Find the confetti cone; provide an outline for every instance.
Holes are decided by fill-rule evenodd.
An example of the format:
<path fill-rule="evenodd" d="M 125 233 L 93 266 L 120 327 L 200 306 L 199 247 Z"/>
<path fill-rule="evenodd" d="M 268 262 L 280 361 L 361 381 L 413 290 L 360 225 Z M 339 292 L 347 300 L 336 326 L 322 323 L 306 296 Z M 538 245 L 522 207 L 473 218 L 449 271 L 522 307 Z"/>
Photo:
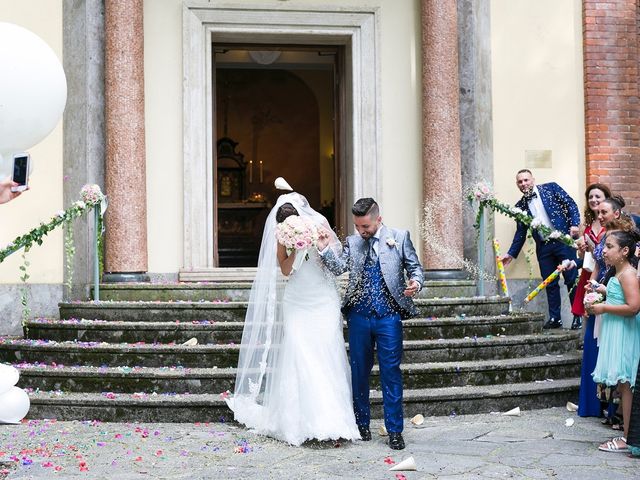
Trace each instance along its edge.
<path fill-rule="evenodd" d="M 413 456 L 411 456 L 390 468 L 389 471 L 413 471 L 417 470 L 417 466 L 416 464 Z"/>
<path fill-rule="evenodd" d="M 519 407 L 516 407 L 506 412 L 502 413 L 503 416 L 521 416 L 521 411 Z"/>
<path fill-rule="evenodd" d="M 283 177 L 279 177 L 274 181 L 274 185 L 277 190 L 284 190 L 293 191 L 293 189 Z"/>

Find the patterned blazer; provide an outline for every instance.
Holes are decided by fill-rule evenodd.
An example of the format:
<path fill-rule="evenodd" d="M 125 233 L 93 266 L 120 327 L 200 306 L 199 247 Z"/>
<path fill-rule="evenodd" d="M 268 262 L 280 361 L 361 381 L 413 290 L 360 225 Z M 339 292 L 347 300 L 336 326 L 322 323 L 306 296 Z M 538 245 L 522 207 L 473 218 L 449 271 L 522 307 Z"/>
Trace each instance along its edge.
<path fill-rule="evenodd" d="M 577 205 L 573 199 L 555 182 L 542 184 L 537 186 L 540 198 L 554 229 L 566 234 L 568 234 L 571 226 L 580 226 L 580 213 Z M 516 232 L 511 246 L 508 252 L 509 255 L 516 258 L 520 252 L 525 242 L 527 233 L 527 227 L 523 224 L 518 222 Z M 516 203 L 516 207 L 530 214 L 527 200 L 523 197 Z"/>
<path fill-rule="evenodd" d="M 411 298 L 404 295 L 407 279 L 416 280 L 422 288 L 423 280 L 423 271 L 413 245 L 408 231 L 389 228 L 382 224 L 380 231 L 378 250 L 378 257 L 382 273 L 386 286 L 399 307 L 402 318 L 409 318 L 417 314 L 417 310 Z M 355 234 L 347 237 L 341 256 L 337 256 L 330 248 L 322 256 L 324 262 L 328 269 L 338 276 L 348 271 L 349 275 L 348 287 L 343 301 L 342 310 L 345 314 L 352 305 L 352 300 L 358 295 L 375 295 L 376 292 L 361 292 L 362 278 L 365 263 L 368 253 L 369 243 L 359 235 Z"/>

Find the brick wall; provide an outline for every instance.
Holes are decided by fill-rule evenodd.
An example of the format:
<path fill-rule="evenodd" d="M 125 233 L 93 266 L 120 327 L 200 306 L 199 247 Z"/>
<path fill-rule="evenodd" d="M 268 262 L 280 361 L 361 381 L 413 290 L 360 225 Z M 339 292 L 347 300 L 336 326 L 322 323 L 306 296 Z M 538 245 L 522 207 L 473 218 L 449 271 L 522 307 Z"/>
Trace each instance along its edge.
<path fill-rule="evenodd" d="M 583 41 L 585 106 L 586 164 L 587 184 L 601 182 L 609 185 L 614 193 L 621 194 L 627 202 L 627 210 L 640 213 L 640 109 L 638 85 L 639 78 L 639 39 L 640 12 L 636 0 L 583 0 Z"/>

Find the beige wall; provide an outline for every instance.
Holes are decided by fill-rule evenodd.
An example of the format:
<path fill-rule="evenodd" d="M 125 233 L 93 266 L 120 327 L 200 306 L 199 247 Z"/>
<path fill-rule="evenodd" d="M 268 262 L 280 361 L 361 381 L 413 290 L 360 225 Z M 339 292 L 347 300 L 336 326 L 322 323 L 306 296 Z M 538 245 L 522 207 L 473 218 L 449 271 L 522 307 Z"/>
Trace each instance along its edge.
<path fill-rule="evenodd" d="M 552 150 L 552 168 L 531 168 L 537 183 L 552 181 L 559 183 L 577 202 L 581 210 L 584 205 L 583 194 L 585 187 L 584 154 L 584 125 L 583 102 L 581 1 L 577 0 L 491 0 L 493 125 L 494 137 L 494 185 L 498 199 L 514 204 L 521 196 L 515 185 L 515 173 L 525 166 L 525 150 Z M 515 228 L 515 222 L 499 215 L 496 219 L 496 235 L 505 253 L 511 242 Z M 507 278 L 527 278 L 529 270 L 523 255 L 507 269 Z M 534 253 L 534 275 L 539 275 Z"/>
<path fill-rule="evenodd" d="M 182 226 L 183 222 L 182 175 L 182 0 L 146 0 L 145 5 L 145 72 L 147 164 L 149 272 L 176 272 L 182 267 Z M 285 3 L 290 6 L 368 6 L 379 7 L 380 30 L 382 137 L 383 181 L 383 196 L 379 199 L 386 223 L 395 226 L 409 228 L 416 239 L 417 235 L 421 200 L 421 146 L 419 41 L 419 0 L 374 0 L 370 1 L 320 0 L 291 0 Z M 283 6 L 285 2 L 274 0 L 255 0 L 255 4 Z"/>
<path fill-rule="evenodd" d="M 0 206 L 0 246 L 4 246 L 16 237 L 25 233 L 37 226 L 42 221 L 47 222 L 62 207 L 62 121 L 58 125 L 42 142 L 28 150 L 32 156 L 33 170 L 29 180 L 31 190 L 9 203 Z M 62 0 L 0 0 L 0 22 L 14 23 L 31 31 L 43 39 L 62 61 Z M 63 246 L 61 230 L 57 230 L 47 236 L 42 246 L 36 246 L 28 253 L 28 259 L 31 263 L 29 283 L 61 283 L 63 278 L 62 255 Z M 20 253 L 15 253 L 0 265 L 0 283 L 19 283 Z"/>
<path fill-rule="evenodd" d="M 553 163 L 552 169 L 533 169 L 538 182 L 557 181 L 582 205 L 584 178 L 583 104 L 581 50 L 581 4 L 579 0 L 491 0 L 493 109 L 494 121 L 495 188 L 499 198 L 513 204 L 519 197 L 513 178 L 516 170 L 524 166 L 524 150 L 552 149 Z M 146 0 L 145 5 L 145 68 L 149 265 L 149 272 L 177 272 L 182 262 L 182 0 Z M 349 5 L 378 6 L 381 67 L 383 190 L 381 201 L 385 221 L 391 225 L 409 228 L 417 239 L 421 197 L 420 172 L 420 33 L 418 0 L 373 0 L 364 2 L 352 0 Z M 0 207 L 0 246 L 62 209 L 62 132 L 61 124 L 44 141 L 30 150 L 35 160 L 35 170 L 31 178 L 32 190 L 13 202 Z M 40 36 L 62 57 L 62 2 L 58 0 L 0 0 L 0 20 L 20 24 Z M 62 240 L 60 232 L 55 232 L 30 253 L 32 282 L 57 283 L 62 281 Z M 0 283 L 18 282 L 18 258 L 12 258 L 0 265 Z M 514 230 L 513 221 L 497 218 L 497 236 L 506 251 Z M 288 5 L 346 5 L 345 0 L 289 0 Z M 513 278 L 528 276 L 522 256 L 507 274 Z M 258 3 L 282 6 L 283 1 L 263 0 Z"/>

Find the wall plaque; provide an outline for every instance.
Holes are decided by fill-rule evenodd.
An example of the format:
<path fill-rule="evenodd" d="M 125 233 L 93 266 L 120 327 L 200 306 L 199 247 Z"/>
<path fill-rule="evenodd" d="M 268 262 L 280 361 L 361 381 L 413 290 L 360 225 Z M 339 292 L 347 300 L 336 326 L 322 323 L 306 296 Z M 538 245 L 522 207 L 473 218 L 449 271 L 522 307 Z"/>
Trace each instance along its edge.
<path fill-rule="evenodd" d="M 552 150 L 525 150 L 525 168 L 552 168 Z"/>

